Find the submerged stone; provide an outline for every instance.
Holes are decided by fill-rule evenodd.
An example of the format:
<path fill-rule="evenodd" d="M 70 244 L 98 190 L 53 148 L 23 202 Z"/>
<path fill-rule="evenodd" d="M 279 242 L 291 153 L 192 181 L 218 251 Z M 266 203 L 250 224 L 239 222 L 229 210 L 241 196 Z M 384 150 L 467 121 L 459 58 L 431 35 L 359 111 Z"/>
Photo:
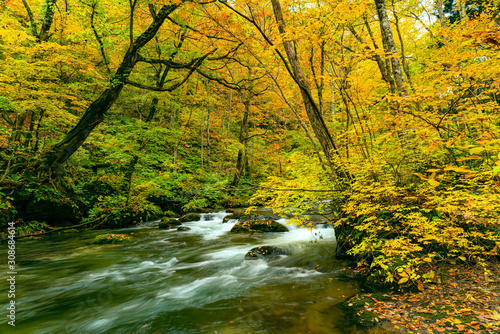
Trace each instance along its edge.
<path fill-rule="evenodd" d="M 289 232 L 288 228 L 281 224 L 273 220 L 266 220 L 252 219 L 254 220 L 241 221 L 234 225 L 230 232 L 236 233 L 257 232 L 265 232 L 263 233 L 272 232 Z"/>
<path fill-rule="evenodd" d="M 182 223 L 178 220 L 170 218 L 163 218 L 161 222 L 159 224 L 159 228 L 164 228 L 168 229 L 181 225 Z"/>
<path fill-rule="evenodd" d="M 176 229 L 179 231 L 187 231 L 192 229 L 190 228 L 185 226 L 181 226 Z"/>
<path fill-rule="evenodd" d="M 260 259 L 268 258 L 272 258 L 276 257 L 280 255 L 289 255 L 289 251 L 285 249 L 276 247 L 274 246 L 263 246 L 259 247 L 256 247 L 252 249 L 245 255 L 245 259 L 249 260 Z"/>

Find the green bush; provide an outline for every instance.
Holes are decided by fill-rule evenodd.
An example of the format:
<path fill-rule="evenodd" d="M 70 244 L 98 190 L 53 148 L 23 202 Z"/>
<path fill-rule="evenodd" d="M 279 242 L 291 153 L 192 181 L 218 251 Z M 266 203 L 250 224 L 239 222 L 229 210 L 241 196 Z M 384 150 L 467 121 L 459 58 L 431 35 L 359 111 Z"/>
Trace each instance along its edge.
<path fill-rule="evenodd" d="M 90 211 L 89 220 L 94 220 L 98 222 L 98 226 L 104 228 L 110 228 L 130 226 L 139 224 L 143 222 L 157 219 L 163 215 L 163 213 L 160 208 L 145 200 L 145 198 L 139 196 L 131 198 L 127 207 L 126 204 L 126 198 L 123 196 L 118 196 L 114 197 L 106 196 Z"/>

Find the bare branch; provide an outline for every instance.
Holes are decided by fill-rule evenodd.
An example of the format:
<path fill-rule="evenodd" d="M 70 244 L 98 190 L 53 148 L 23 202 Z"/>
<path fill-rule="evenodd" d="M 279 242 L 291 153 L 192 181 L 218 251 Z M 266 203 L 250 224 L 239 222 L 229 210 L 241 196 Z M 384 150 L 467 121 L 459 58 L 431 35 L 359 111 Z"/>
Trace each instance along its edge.
<path fill-rule="evenodd" d="M 164 88 L 158 87 L 153 87 L 145 85 L 128 80 L 126 80 L 126 83 L 136 87 L 148 90 L 163 92 L 164 91 L 168 91 L 170 92 L 174 90 L 186 82 L 189 78 L 203 62 L 209 55 L 215 52 L 215 50 L 214 50 L 201 57 L 196 59 L 196 61 L 191 67 L 189 71 L 183 79 L 177 83 L 169 87 Z"/>
<path fill-rule="evenodd" d="M 106 68 L 108 74 L 112 74 L 109 66 L 109 61 L 106 55 L 104 45 L 101 38 L 98 33 L 94 24 L 94 20 L 96 3 L 95 3 L 91 5 L 92 11 L 90 21 L 91 26 L 95 37 L 99 45 L 100 52 L 103 58 Z"/>

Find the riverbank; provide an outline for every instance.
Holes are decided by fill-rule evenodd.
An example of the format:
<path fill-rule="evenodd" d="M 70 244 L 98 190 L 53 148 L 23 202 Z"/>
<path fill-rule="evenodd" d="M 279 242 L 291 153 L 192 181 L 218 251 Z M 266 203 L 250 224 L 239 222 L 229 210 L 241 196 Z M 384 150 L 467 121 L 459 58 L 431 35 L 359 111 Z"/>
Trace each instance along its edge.
<path fill-rule="evenodd" d="M 383 327 L 396 329 L 403 333 L 500 333 L 500 264 L 490 264 L 485 275 L 485 270 L 481 266 L 467 267 L 453 267 L 442 273 L 437 284 L 429 286 L 418 292 L 398 293 L 394 292 L 382 293 L 361 293 L 346 301 L 344 306 L 357 314 L 359 323 L 366 326 L 384 324 Z"/>

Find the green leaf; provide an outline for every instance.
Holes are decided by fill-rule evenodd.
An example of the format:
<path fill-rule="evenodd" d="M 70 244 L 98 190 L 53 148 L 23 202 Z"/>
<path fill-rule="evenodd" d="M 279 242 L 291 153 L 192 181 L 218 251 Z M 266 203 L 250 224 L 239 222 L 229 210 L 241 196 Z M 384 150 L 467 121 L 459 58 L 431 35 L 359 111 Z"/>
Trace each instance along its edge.
<path fill-rule="evenodd" d="M 481 146 L 477 147 L 474 147 L 469 150 L 469 152 L 471 155 L 480 153 L 481 152 L 485 150 L 485 148 Z"/>
<path fill-rule="evenodd" d="M 439 186 L 440 183 L 434 179 L 429 179 L 428 182 L 431 186 L 435 187 Z"/>

